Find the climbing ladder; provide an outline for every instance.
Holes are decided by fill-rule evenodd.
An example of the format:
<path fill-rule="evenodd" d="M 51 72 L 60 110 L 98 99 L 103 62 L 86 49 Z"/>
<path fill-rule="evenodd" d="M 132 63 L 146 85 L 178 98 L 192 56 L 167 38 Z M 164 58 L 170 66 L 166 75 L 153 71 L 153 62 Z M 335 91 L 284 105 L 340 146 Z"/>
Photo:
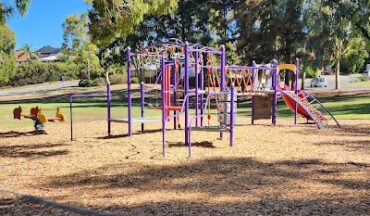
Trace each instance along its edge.
<path fill-rule="evenodd" d="M 296 94 L 292 91 L 283 91 L 282 93 L 287 96 L 294 100 L 306 113 L 309 116 L 304 116 L 308 119 L 313 120 L 319 129 L 324 128 L 339 128 L 340 126 L 338 122 L 328 109 L 317 99 L 311 95 L 307 93 L 302 91 L 298 94 Z"/>

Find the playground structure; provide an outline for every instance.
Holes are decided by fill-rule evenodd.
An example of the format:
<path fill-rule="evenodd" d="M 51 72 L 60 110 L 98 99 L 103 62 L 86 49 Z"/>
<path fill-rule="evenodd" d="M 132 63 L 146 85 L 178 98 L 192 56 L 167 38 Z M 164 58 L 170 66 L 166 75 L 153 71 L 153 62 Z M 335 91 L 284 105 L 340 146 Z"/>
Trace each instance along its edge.
<path fill-rule="evenodd" d="M 112 95 L 109 74 L 106 75 L 107 81 L 107 94 L 72 95 L 70 99 L 71 115 L 71 140 L 73 140 L 73 130 L 72 107 L 73 99 L 80 97 L 107 97 L 107 126 L 108 136 L 112 136 L 112 122 L 128 124 L 127 136 L 133 136 L 133 124 L 141 124 L 141 132 L 145 132 L 145 123 L 161 123 L 162 135 L 162 153 L 165 157 L 167 122 L 173 119 L 175 130 L 180 128 L 180 116 L 184 116 L 184 140 L 189 149 L 189 158 L 192 154 L 191 137 L 191 131 L 218 132 L 221 140 L 226 131 L 230 134 L 230 146 L 234 145 L 234 127 L 236 119 L 237 102 L 239 98 L 250 98 L 252 103 L 251 114 L 251 123 L 254 124 L 257 119 L 271 119 L 273 125 L 277 125 L 277 113 L 278 97 L 282 98 L 294 115 L 294 124 L 297 124 L 297 116 L 299 115 L 314 122 L 319 129 L 326 127 L 339 127 L 339 124 L 332 114 L 317 99 L 305 92 L 298 90 L 299 66 L 298 58 L 295 64 L 279 64 L 275 61 L 268 65 L 258 65 L 254 62 L 252 66 L 226 65 L 226 54 L 225 47 L 221 46 L 219 50 L 197 44 L 184 43 L 176 39 L 172 39 L 167 42 L 150 45 L 134 53 L 128 47 L 126 56 L 127 84 L 127 117 L 112 117 Z M 290 86 L 280 86 L 280 79 L 282 71 L 290 71 L 295 75 Z M 139 95 L 140 116 L 133 117 L 133 97 L 135 93 Z M 132 86 L 132 77 L 133 73 L 140 78 L 140 92 L 135 92 Z M 161 110 L 161 115 L 154 117 L 145 115 L 146 108 Z M 210 125 L 212 107 L 216 109 L 217 125 Z M 191 110 L 195 113 L 191 117 Z"/>
<path fill-rule="evenodd" d="M 22 120 L 21 119 L 21 117 L 28 119 L 30 119 L 34 121 L 34 127 L 36 131 L 44 131 L 44 124 L 47 122 L 64 122 L 65 120 L 65 116 L 61 112 L 59 107 L 56 108 L 56 112 L 54 117 L 48 118 L 43 112 L 42 114 L 42 110 L 52 110 L 50 109 L 41 109 L 41 108 L 37 106 L 30 109 L 30 113 L 26 115 L 22 114 L 22 110 L 23 112 L 21 105 L 13 110 L 13 115 L 14 119 Z"/>

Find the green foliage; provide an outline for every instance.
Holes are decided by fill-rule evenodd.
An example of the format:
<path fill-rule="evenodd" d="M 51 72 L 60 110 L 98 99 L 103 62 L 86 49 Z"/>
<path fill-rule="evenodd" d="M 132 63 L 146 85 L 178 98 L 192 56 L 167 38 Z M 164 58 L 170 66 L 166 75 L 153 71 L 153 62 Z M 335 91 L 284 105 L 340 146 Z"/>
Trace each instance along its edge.
<path fill-rule="evenodd" d="M 292 63 L 296 57 L 299 57 L 300 53 L 299 51 L 303 46 L 305 39 L 305 33 L 303 30 L 303 23 L 301 17 L 301 13 L 303 6 L 303 0 L 298 1 L 294 0 L 274 1 L 262 0 L 260 1 L 246 1 L 241 3 L 236 9 L 236 19 L 239 29 L 238 50 L 241 55 L 244 62 L 250 62 L 254 60 L 259 63 L 266 63 L 270 62 L 274 59 L 287 63 Z"/>
<path fill-rule="evenodd" d="M 15 71 L 16 60 L 13 51 L 15 47 L 15 34 L 5 25 L 0 25 L 0 85 L 4 85 L 8 83 L 11 77 L 14 75 Z"/>
<path fill-rule="evenodd" d="M 140 81 L 139 77 L 132 77 L 131 79 L 131 83 L 136 84 L 140 83 Z"/>
<path fill-rule="evenodd" d="M 67 79 L 75 79 L 78 72 L 78 66 L 74 64 L 56 63 L 47 63 L 35 61 L 30 61 L 32 62 L 27 62 L 19 64 L 16 69 L 16 73 L 12 76 L 8 84 L 15 86 L 19 86 L 31 84 L 35 84 L 54 81 L 60 81 L 63 74 Z"/>
<path fill-rule="evenodd" d="M 303 69 L 305 73 L 307 78 L 311 78 L 318 77 L 320 75 L 320 71 L 318 70 L 319 69 L 311 65 L 309 65 L 304 67 L 303 68 Z"/>
<path fill-rule="evenodd" d="M 99 85 L 97 85 L 98 83 L 94 80 L 83 79 L 79 81 L 79 87 L 94 87 Z"/>
<path fill-rule="evenodd" d="M 30 0 L 15 0 L 15 9 L 14 7 L 5 5 L 3 2 L 0 2 L 0 25 L 6 23 L 6 19 L 10 16 L 14 14 L 15 10 L 19 11 L 20 14 L 23 15 L 27 12 L 30 2 Z"/>
<path fill-rule="evenodd" d="M 344 53 L 343 58 L 342 66 L 343 70 L 344 71 L 348 73 L 356 73 L 360 71 L 361 71 L 366 59 L 370 56 L 367 49 L 366 42 L 364 39 L 356 37 L 357 38 L 352 38 L 349 42 L 348 46 Z"/>
<path fill-rule="evenodd" d="M 133 0 L 129 1 L 117 0 L 90 0 L 86 2 L 92 4 L 92 8 L 89 12 L 90 23 L 89 26 L 90 31 L 93 41 L 100 46 L 104 46 L 112 42 L 116 38 L 122 38 L 126 39 L 128 35 L 134 31 L 135 27 L 143 21 L 145 15 L 154 14 L 163 14 L 172 10 L 177 5 L 177 0 Z"/>
<path fill-rule="evenodd" d="M 95 79 L 100 77 L 104 74 L 100 64 L 100 61 L 97 55 L 98 49 L 95 45 L 91 43 L 88 34 L 88 23 L 87 14 L 83 14 L 79 16 L 77 15 L 72 15 L 67 17 L 63 25 L 64 33 L 63 37 L 64 39 L 63 48 L 64 46 L 64 54 L 63 61 L 71 61 L 78 65 L 80 73 L 78 75 L 79 78 L 84 79 Z"/>

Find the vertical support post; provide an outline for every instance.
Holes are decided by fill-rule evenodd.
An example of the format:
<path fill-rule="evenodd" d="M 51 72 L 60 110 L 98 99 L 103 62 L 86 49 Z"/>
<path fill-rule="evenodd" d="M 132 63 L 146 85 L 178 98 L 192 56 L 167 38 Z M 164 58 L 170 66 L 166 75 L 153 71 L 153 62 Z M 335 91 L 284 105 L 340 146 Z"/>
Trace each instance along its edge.
<path fill-rule="evenodd" d="M 185 75 L 184 79 L 185 85 L 185 94 L 184 99 L 186 100 L 185 103 L 185 145 L 188 145 L 189 143 L 189 102 L 189 61 L 189 43 L 187 42 L 185 42 L 185 66 L 184 64 L 185 70 Z"/>
<path fill-rule="evenodd" d="M 165 138 L 166 122 L 166 112 L 165 114 L 166 106 L 165 87 L 165 59 L 163 51 L 161 54 L 161 58 L 160 62 L 161 66 L 161 72 L 162 76 L 161 83 L 161 87 L 162 105 L 162 156 L 165 157 L 165 144 L 166 136 Z"/>
<path fill-rule="evenodd" d="M 196 127 L 198 127 L 198 117 L 199 101 L 199 91 L 198 93 L 199 87 L 199 81 L 198 66 L 198 62 L 199 54 L 197 50 L 195 53 L 194 60 L 195 58 L 195 64 L 194 68 L 195 72 L 195 97 L 196 95 L 195 102 L 195 109 L 196 123 Z"/>
<path fill-rule="evenodd" d="M 253 95 L 255 84 L 256 72 L 258 72 L 257 66 L 255 61 L 253 61 L 252 66 L 252 93 Z M 252 95 L 251 102 L 251 124 L 254 125 L 255 109 L 255 96 Z"/>
<path fill-rule="evenodd" d="M 235 94 L 234 90 L 235 90 L 233 83 L 230 88 L 231 93 L 230 104 L 230 133 L 230 147 L 233 147 L 234 143 L 234 112 L 235 108 L 234 106 L 236 102 L 234 96 L 235 98 Z"/>
<path fill-rule="evenodd" d="M 299 71 L 300 63 L 298 58 L 296 58 L 296 63 L 295 61 L 296 66 L 295 77 L 295 86 L 294 90 L 296 95 L 298 96 L 298 87 Z M 297 120 L 298 106 L 297 102 L 295 100 L 294 113 L 294 122 L 295 126 L 297 124 Z"/>
<path fill-rule="evenodd" d="M 175 57 L 174 61 L 174 65 L 172 69 L 173 73 L 173 86 L 174 84 L 173 91 L 173 98 L 174 104 L 175 106 L 179 105 L 177 103 L 177 74 L 176 75 L 177 71 L 177 60 Z M 178 129 L 177 128 L 177 120 L 176 116 L 177 112 L 178 111 L 174 110 L 174 119 L 173 117 L 174 125 L 174 130 Z"/>
<path fill-rule="evenodd" d="M 73 112 L 72 110 L 73 108 L 72 104 L 73 102 L 73 96 L 71 96 L 70 99 L 70 134 L 71 132 L 70 137 L 71 141 L 73 141 L 73 114 L 72 116 Z"/>
<path fill-rule="evenodd" d="M 220 90 L 223 91 L 224 91 L 225 87 L 226 87 L 225 84 L 225 72 L 226 58 L 225 47 L 223 44 L 221 47 L 221 83 Z M 223 139 L 223 134 L 224 133 L 220 132 L 220 139 Z"/>
<path fill-rule="evenodd" d="M 144 82 L 140 82 L 140 96 L 141 100 L 140 103 L 141 107 L 140 105 L 141 111 L 140 109 L 141 113 L 141 118 L 144 118 L 145 104 L 145 95 L 144 88 L 145 84 Z M 144 132 L 144 123 L 141 123 L 141 131 Z"/>
<path fill-rule="evenodd" d="M 274 60 L 273 63 L 273 75 L 272 84 L 274 92 L 273 94 L 272 109 L 272 124 L 275 126 L 277 122 L 277 94 L 278 76 L 278 71 L 277 66 L 278 68 L 278 64 L 277 60 Z"/>
<path fill-rule="evenodd" d="M 127 49 L 127 84 L 128 92 L 127 90 L 128 98 L 128 136 L 131 136 L 132 134 L 132 97 L 131 80 L 131 49 L 129 46 Z"/>
<path fill-rule="evenodd" d="M 111 136 L 111 88 L 109 80 L 108 73 L 106 74 L 107 84 L 107 116 L 108 132 L 108 136 Z"/>
<path fill-rule="evenodd" d="M 201 114 L 200 125 L 203 126 L 204 117 L 203 119 L 204 111 L 204 94 L 201 94 L 201 111 L 200 109 Z M 202 91 L 206 90 L 205 89 L 204 80 L 204 69 L 203 67 L 200 71 L 200 86 Z M 203 53 L 202 56 L 202 62 L 204 66 L 206 64 L 205 60 L 206 62 L 206 53 Z"/>

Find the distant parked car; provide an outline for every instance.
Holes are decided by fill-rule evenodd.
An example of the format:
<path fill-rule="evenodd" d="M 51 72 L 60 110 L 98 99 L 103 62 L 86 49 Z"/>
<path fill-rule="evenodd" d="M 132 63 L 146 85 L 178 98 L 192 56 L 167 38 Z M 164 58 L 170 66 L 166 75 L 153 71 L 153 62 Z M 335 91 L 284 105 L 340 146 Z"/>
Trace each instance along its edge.
<path fill-rule="evenodd" d="M 362 72 L 359 73 L 362 74 L 364 76 L 369 76 L 370 78 L 370 70 L 365 70 Z"/>
<path fill-rule="evenodd" d="M 315 77 L 317 78 L 313 78 L 311 81 L 311 82 L 310 86 L 313 87 L 327 87 L 328 85 L 326 79 L 323 77 Z"/>

